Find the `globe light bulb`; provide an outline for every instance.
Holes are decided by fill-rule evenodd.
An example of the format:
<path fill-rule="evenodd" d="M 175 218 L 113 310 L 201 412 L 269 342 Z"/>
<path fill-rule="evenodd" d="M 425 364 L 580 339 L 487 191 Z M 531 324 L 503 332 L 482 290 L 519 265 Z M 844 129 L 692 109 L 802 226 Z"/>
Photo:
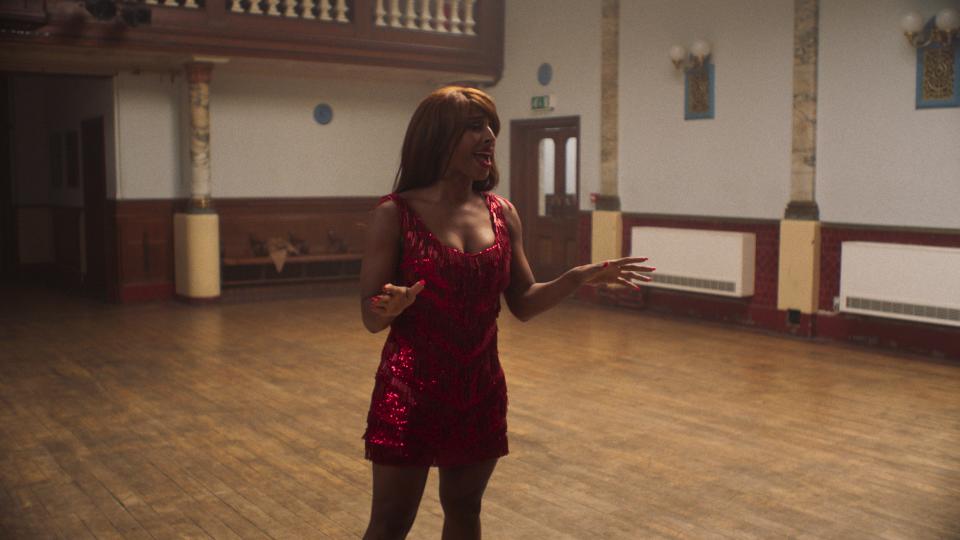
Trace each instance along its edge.
<path fill-rule="evenodd" d="M 945 8 L 938 12 L 935 18 L 935 23 L 938 29 L 948 32 L 956 30 L 960 27 L 960 14 L 957 10 L 950 8 Z"/>
<path fill-rule="evenodd" d="M 687 57 L 687 53 L 684 47 L 679 45 L 673 45 L 669 51 L 669 55 L 671 59 L 674 63 L 678 63 L 682 61 Z"/>
<path fill-rule="evenodd" d="M 922 16 L 917 12 L 910 12 L 902 16 L 900 23 L 901 28 L 905 33 L 916 34 L 922 30 L 924 23 Z"/>
<path fill-rule="evenodd" d="M 711 51 L 711 47 L 709 43 L 701 39 L 697 39 L 692 43 L 691 48 L 691 52 L 693 56 L 702 61 L 704 59 L 709 55 Z"/>

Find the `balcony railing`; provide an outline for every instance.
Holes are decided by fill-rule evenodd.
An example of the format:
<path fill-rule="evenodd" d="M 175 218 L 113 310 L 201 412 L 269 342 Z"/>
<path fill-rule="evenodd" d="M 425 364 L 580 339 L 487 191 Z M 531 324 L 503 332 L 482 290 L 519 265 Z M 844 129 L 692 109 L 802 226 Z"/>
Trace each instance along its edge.
<path fill-rule="evenodd" d="M 0 0 L 0 42 L 53 46 L 123 48 L 153 53 L 276 58 L 348 64 L 361 64 L 436 70 L 467 75 L 483 80 L 499 80 L 503 63 L 503 21 L 505 0 L 116 0 L 94 0 L 117 8 L 118 16 L 94 16 L 76 0 L 46 0 L 46 5 L 35 0 Z M 149 22 L 142 18 L 137 20 L 121 15 L 131 10 L 141 13 L 149 11 Z"/>

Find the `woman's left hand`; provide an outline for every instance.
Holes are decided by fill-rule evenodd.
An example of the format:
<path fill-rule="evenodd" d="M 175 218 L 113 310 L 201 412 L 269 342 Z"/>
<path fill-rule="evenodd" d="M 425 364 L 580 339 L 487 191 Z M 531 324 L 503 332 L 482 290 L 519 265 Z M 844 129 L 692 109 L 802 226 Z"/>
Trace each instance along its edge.
<path fill-rule="evenodd" d="M 650 282 L 652 278 L 646 274 L 655 271 L 655 267 L 640 265 L 648 260 L 648 257 L 626 257 L 583 266 L 585 276 L 584 283 L 616 283 L 636 289 L 640 288 L 634 281 Z"/>

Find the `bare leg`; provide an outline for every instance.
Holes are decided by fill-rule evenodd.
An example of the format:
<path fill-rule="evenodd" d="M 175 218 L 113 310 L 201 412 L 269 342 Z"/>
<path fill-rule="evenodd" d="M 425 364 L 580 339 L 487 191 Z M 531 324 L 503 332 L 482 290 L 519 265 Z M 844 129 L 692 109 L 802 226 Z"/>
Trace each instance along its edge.
<path fill-rule="evenodd" d="M 440 499 L 444 511 L 443 540 L 479 540 L 481 536 L 480 515 L 482 498 L 488 481 L 497 463 L 497 458 L 486 461 L 461 467 L 440 468 Z"/>
<path fill-rule="evenodd" d="M 370 523 L 363 537 L 364 540 L 401 540 L 405 538 L 414 522 L 429 471 L 429 467 L 402 467 L 373 464 L 373 493 Z"/>

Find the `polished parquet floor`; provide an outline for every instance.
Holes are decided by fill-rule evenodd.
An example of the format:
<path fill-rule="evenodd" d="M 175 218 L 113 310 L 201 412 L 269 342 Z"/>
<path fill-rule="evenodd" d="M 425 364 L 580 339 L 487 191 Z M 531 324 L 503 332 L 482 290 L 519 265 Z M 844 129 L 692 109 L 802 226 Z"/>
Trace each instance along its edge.
<path fill-rule="evenodd" d="M 960 363 L 801 340 L 570 302 L 526 324 L 501 316 L 501 354 L 510 389 L 511 455 L 499 462 L 484 503 L 484 533 L 490 539 L 797 538 L 960 538 Z M 353 296 L 194 307 L 173 303 L 114 307 L 43 291 L 3 290 L 0 305 L 0 538 L 359 538 L 368 516 L 370 465 L 363 460 L 361 433 L 383 336 L 364 332 Z M 439 539 L 442 516 L 433 472 L 411 539 Z"/>

